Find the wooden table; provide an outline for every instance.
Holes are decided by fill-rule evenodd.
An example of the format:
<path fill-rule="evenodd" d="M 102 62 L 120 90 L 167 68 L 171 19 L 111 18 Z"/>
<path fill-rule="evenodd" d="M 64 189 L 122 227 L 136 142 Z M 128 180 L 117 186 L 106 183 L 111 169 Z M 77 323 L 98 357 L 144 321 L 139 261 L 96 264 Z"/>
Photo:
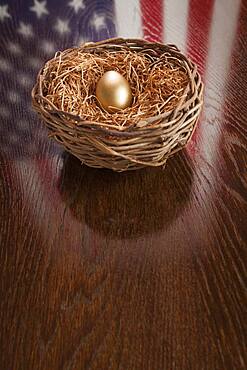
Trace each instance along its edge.
<path fill-rule="evenodd" d="M 107 15 L 102 26 L 99 18 L 93 21 L 98 33 L 93 35 L 94 40 L 115 35 L 142 36 L 142 26 L 145 38 L 175 43 L 197 63 L 205 83 L 205 104 L 198 127 L 187 149 L 169 160 L 165 169 L 147 169 L 119 174 L 110 171 L 87 168 L 47 137 L 47 130 L 30 106 L 30 91 L 40 65 L 58 49 L 68 47 L 79 40 L 85 9 L 68 6 L 57 10 L 58 15 L 67 15 L 71 30 L 64 31 L 54 13 L 55 1 L 45 5 L 52 15 L 43 12 L 38 18 L 37 7 L 30 11 L 31 2 L 8 1 L 8 8 L 0 8 L 1 40 L 0 76 L 1 80 L 0 177 L 0 370 L 82 370 L 86 369 L 159 370 L 201 370 L 246 369 L 246 272 L 245 265 L 247 234 L 247 112 L 246 94 L 247 86 L 247 2 L 238 0 L 163 1 L 118 1 L 113 14 L 111 1 L 90 2 L 95 8 Z M 91 29 L 86 23 L 84 36 L 89 40 Z M 54 27 L 45 19 L 53 16 Z M 40 26 L 40 42 L 35 38 Z"/>

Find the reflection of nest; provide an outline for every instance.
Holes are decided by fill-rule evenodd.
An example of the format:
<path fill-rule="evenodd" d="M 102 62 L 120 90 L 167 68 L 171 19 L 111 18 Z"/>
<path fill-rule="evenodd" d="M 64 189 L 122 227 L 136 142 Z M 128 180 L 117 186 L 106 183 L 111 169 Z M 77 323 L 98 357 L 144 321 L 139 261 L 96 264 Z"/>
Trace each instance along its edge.
<path fill-rule="evenodd" d="M 70 208 L 72 213 L 76 219 L 86 223 L 92 230 L 102 233 L 109 238 L 132 238 L 160 230 L 173 221 L 183 207 L 190 193 L 192 178 L 192 174 L 188 162 L 188 157 L 184 153 L 173 158 L 171 165 L 168 164 L 165 171 L 158 169 L 146 169 L 136 172 L 119 174 L 106 170 L 91 169 L 82 165 L 74 158 L 68 155 L 65 159 L 60 189 L 63 198 Z"/>
<path fill-rule="evenodd" d="M 88 43 L 77 48 L 69 49 L 59 53 L 44 66 L 39 73 L 37 82 L 32 91 L 33 106 L 41 114 L 51 131 L 51 135 L 69 151 L 87 165 L 93 167 L 105 167 L 120 171 L 148 166 L 156 167 L 164 165 L 168 157 L 184 147 L 192 135 L 202 106 L 202 95 L 203 87 L 200 76 L 195 65 L 188 59 L 173 45 L 164 45 L 157 43 L 150 43 L 144 40 L 130 39 L 126 40 L 118 38 L 103 41 L 96 43 Z M 134 97 L 132 106 L 113 113 L 108 113 L 98 106 L 95 95 L 95 87 L 103 73 L 110 70 L 117 70 L 128 80 Z"/>

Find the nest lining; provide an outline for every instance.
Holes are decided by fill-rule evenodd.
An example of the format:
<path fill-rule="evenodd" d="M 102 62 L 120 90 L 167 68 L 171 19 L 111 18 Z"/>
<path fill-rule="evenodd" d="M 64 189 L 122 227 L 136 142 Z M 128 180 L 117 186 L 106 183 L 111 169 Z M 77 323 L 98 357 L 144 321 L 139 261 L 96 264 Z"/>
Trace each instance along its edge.
<path fill-rule="evenodd" d="M 166 52 L 159 58 L 152 57 L 148 54 L 144 52 L 139 52 L 128 49 L 124 49 L 116 51 L 108 50 L 100 50 L 89 52 L 88 52 L 81 47 L 57 53 L 55 58 L 49 61 L 44 68 L 45 81 L 44 82 L 44 96 L 58 109 L 79 116 L 84 120 L 98 122 L 118 126 L 123 126 L 134 125 L 141 120 L 171 111 L 177 106 L 179 101 L 183 96 L 186 87 L 189 83 L 189 78 L 187 70 L 183 67 L 177 58 Z M 131 106 L 125 109 L 110 113 L 101 108 L 95 95 L 96 85 L 101 76 L 109 70 L 116 70 L 126 78 L 130 85 L 133 96 L 133 101 Z"/>

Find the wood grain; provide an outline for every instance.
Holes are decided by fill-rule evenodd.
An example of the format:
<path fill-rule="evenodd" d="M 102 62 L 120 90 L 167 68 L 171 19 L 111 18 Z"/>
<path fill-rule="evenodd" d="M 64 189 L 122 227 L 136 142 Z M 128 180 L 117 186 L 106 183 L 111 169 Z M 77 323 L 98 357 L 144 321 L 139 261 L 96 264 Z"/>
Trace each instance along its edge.
<path fill-rule="evenodd" d="M 47 131 L 36 116 L 30 112 L 27 100 L 22 101 L 23 108 L 13 105 L 11 118 L 1 118 L 1 124 L 5 129 L 5 139 L 0 141 L 0 370 L 107 370 L 201 370 L 246 369 L 246 257 L 247 235 L 247 111 L 245 94 L 247 87 L 247 6 L 244 0 L 238 14 L 231 51 L 218 49 L 217 53 L 230 56 L 230 61 L 225 65 L 223 56 L 218 66 L 205 61 L 208 55 L 218 60 L 210 48 L 209 36 L 190 32 L 191 43 L 187 50 L 203 50 L 198 56 L 198 63 L 205 80 L 205 105 L 197 130 L 187 149 L 170 159 L 165 170 L 147 169 L 122 174 L 87 168 L 47 138 Z M 204 29 L 209 29 L 212 11 L 201 14 L 208 2 L 200 2 L 200 7 L 191 12 L 191 18 L 196 25 L 205 22 Z M 222 24 L 230 25 L 232 13 L 224 11 L 229 1 L 216 3 L 222 13 Z M 8 80 L 3 80 L 3 86 L 9 90 Z M 6 49 L 3 54 L 6 59 L 10 56 Z M 12 31 L 6 28 L 6 37 Z M 227 46 L 222 38 L 222 48 Z M 230 70 L 222 70 L 227 65 Z"/>

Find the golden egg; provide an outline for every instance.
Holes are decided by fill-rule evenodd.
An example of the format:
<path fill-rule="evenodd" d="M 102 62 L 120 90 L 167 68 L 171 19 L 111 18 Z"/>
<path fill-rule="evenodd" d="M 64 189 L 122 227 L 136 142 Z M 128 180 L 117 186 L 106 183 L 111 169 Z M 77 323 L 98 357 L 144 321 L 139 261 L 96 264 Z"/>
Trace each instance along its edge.
<path fill-rule="evenodd" d="M 127 80 L 119 73 L 115 71 L 108 71 L 101 77 L 97 84 L 96 89 L 96 96 L 100 104 L 103 108 L 109 112 L 114 112 L 114 111 L 123 109 L 130 106 L 132 101 L 132 94 L 130 86 Z"/>

